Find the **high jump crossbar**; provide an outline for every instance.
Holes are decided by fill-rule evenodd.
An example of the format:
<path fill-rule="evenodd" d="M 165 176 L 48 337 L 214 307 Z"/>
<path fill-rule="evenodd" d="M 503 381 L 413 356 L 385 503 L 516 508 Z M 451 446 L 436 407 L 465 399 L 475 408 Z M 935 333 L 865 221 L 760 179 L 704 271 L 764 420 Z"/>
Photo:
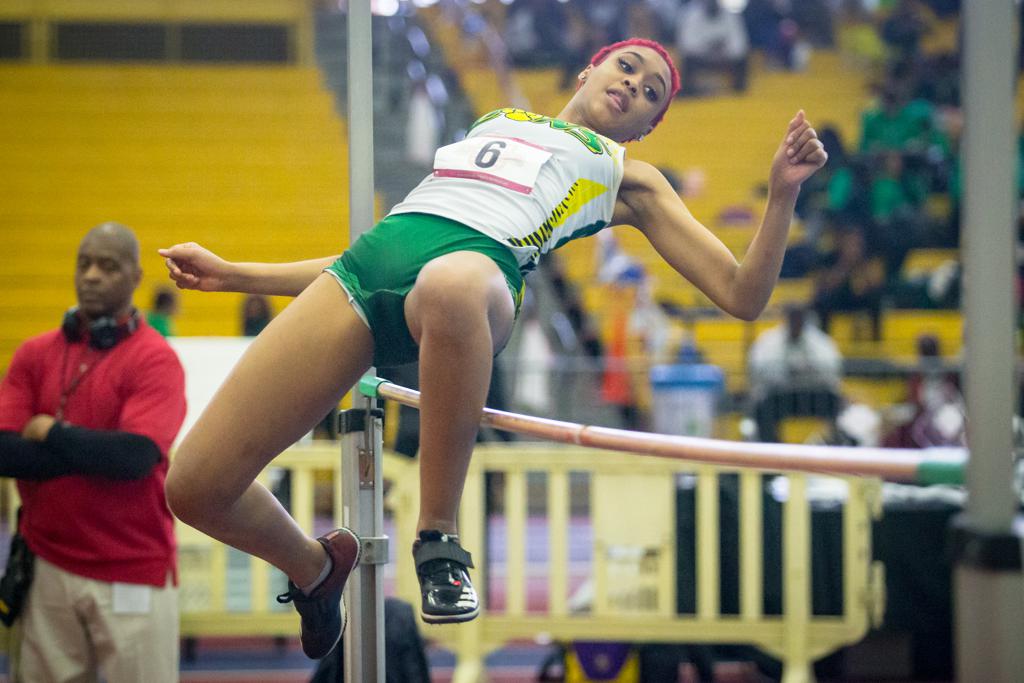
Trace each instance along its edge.
<path fill-rule="evenodd" d="M 919 484 L 962 484 L 968 455 L 965 448 L 933 448 L 924 450 L 791 444 L 746 443 L 706 438 L 638 432 L 555 420 L 484 408 L 480 425 L 563 443 L 703 463 L 777 471 L 796 471 L 833 475 L 875 476 L 888 481 Z M 388 399 L 413 408 L 419 408 L 420 393 L 368 374 L 360 381 L 359 390 L 367 397 Z"/>

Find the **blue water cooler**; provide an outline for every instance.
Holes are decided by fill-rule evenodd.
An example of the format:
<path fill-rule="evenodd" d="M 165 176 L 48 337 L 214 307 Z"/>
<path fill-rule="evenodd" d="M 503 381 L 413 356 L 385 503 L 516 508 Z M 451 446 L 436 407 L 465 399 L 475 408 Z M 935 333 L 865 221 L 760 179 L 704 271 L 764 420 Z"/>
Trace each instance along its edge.
<path fill-rule="evenodd" d="M 653 405 L 652 415 L 654 431 L 659 433 L 706 437 L 712 436 L 717 409 L 717 402 L 724 388 L 724 376 L 721 367 L 707 364 L 676 364 L 654 366 L 650 371 Z"/>

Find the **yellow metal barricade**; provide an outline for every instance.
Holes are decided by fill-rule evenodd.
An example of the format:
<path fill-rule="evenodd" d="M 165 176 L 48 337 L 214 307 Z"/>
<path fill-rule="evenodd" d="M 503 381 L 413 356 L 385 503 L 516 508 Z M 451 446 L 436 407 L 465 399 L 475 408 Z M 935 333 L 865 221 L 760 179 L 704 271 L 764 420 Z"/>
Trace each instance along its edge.
<path fill-rule="evenodd" d="M 843 615 L 818 617 L 811 612 L 810 509 L 806 493 L 807 475 L 788 474 L 788 498 L 783 506 L 783 615 L 764 615 L 763 526 L 761 472 L 693 465 L 671 460 L 557 445 L 523 443 L 478 448 L 471 464 L 459 517 L 462 542 L 478 559 L 473 581 L 481 588 L 481 616 L 467 624 L 424 627 L 424 635 L 457 653 L 456 682 L 485 681 L 484 659 L 488 653 L 512 641 L 545 637 L 561 641 L 584 640 L 702 643 L 750 643 L 783 660 L 785 683 L 813 681 L 812 661 L 863 637 L 871 620 L 879 620 L 884 588 L 880 564 L 871 562 L 871 520 L 880 513 L 878 480 L 848 477 L 842 524 Z M 295 611 L 274 602 L 273 595 L 284 590 L 285 577 L 266 563 L 229 548 L 184 525 L 178 524 L 182 636 L 264 635 L 285 637 L 299 633 Z M 340 448 L 334 443 L 292 447 L 271 464 L 290 472 L 291 512 L 303 528 L 314 531 L 314 523 L 341 525 Z M 386 507 L 392 519 L 393 593 L 418 606 L 418 587 L 410 552 L 418 507 L 418 467 L 416 462 L 392 454 L 385 457 Z M 719 476 L 726 472 L 739 472 L 739 615 L 722 615 L 720 607 Z M 696 613 L 677 614 L 675 497 L 680 476 L 695 479 Z M 504 478 L 504 506 L 497 513 L 505 522 L 504 610 L 489 609 L 485 588 L 496 565 L 487 558 L 487 474 Z M 546 605 L 527 605 L 530 478 L 544 482 L 543 508 L 547 532 Z M 587 591 L 578 591 L 570 603 L 572 506 L 586 510 L 593 537 Z M 570 495 L 572 479 L 588 481 L 586 501 Z M 6 481 L 9 520 L 16 502 L 10 480 Z M 269 470 L 260 477 L 268 485 L 275 474 Z"/>
<path fill-rule="evenodd" d="M 879 622 L 884 590 L 882 567 L 871 560 L 871 520 L 880 514 L 880 481 L 873 479 L 846 477 L 847 496 L 843 511 L 843 615 L 817 616 L 811 614 L 810 508 L 806 493 L 807 475 L 788 473 L 788 498 L 783 506 L 783 615 L 763 614 L 763 531 L 761 472 L 694 465 L 663 459 L 546 444 L 478 447 L 470 468 L 460 516 L 460 533 L 464 545 L 479 556 L 485 553 L 485 475 L 503 475 L 505 483 L 503 514 L 506 529 L 505 610 L 489 610 L 483 591 L 481 616 L 467 624 L 427 628 L 426 636 L 451 648 L 459 657 L 454 680 L 461 683 L 481 682 L 485 655 L 511 641 L 544 637 L 562 641 L 585 640 L 703 643 L 750 643 L 783 660 L 785 683 L 813 681 L 812 661 L 864 637 L 870 621 Z M 593 593 L 587 609 L 569 610 L 570 473 L 585 473 L 590 479 L 589 515 L 593 530 L 591 577 Z M 719 603 L 719 475 L 728 472 L 739 472 L 740 615 L 722 615 Z M 676 481 L 680 475 L 696 476 L 696 615 L 676 615 L 676 548 L 675 509 Z M 546 517 L 548 533 L 547 606 L 542 610 L 526 610 L 527 504 L 527 473 L 542 473 L 546 481 Z M 401 551 L 396 557 L 400 597 L 415 602 L 418 598 L 411 558 Z M 415 526 L 414 486 L 406 488 L 406 503 L 394 507 L 397 521 L 409 514 L 404 524 Z M 473 577 L 478 586 L 487 586 L 492 564 L 479 561 Z"/>

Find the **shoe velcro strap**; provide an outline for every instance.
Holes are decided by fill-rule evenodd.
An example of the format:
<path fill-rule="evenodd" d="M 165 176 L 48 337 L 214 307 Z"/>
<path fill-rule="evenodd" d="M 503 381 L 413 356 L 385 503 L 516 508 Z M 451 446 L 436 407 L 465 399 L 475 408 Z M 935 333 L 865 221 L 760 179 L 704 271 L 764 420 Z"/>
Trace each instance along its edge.
<path fill-rule="evenodd" d="M 474 567 L 470 553 L 454 542 L 436 541 L 427 541 L 421 543 L 414 553 L 414 558 L 417 568 L 429 561 L 439 559 L 451 560 L 470 568 Z"/>
<path fill-rule="evenodd" d="M 295 601 L 301 601 L 307 599 L 304 593 L 290 581 L 288 583 L 289 590 L 285 593 L 278 595 L 276 599 L 278 603 L 285 604 Z"/>

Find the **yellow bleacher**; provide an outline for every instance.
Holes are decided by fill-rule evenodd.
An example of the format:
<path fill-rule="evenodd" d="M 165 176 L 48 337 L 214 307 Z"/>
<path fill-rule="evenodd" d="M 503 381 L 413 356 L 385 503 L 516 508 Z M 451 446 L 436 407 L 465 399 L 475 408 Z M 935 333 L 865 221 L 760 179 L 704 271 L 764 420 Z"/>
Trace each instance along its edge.
<path fill-rule="evenodd" d="M 337 253 L 347 244 L 347 155 L 342 125 L 316 68 L 291 66 L 61 65 L 10 64 L 0 67 L 4 106 L 0 111 L 0 177 L 0 227 L 14 257 L 0 261 L 0 368 L 5 368 L 17 344 L 32 335 L 56 326 L 64 309 L 75 302 L 72 283 L 75 249 L 85 230 L 104 220 L 116 220 L 133 228 L 140 239 L 145 277 L 135 303 L 147 308 L 154 286 L 170 283 L 156 248 L 182 241 L 197 241 L 233 260 L 293 260 Z M 234 335 L 240 330 L 240 295 L 184 292 L 177 327 L 178 334 Z"/>

